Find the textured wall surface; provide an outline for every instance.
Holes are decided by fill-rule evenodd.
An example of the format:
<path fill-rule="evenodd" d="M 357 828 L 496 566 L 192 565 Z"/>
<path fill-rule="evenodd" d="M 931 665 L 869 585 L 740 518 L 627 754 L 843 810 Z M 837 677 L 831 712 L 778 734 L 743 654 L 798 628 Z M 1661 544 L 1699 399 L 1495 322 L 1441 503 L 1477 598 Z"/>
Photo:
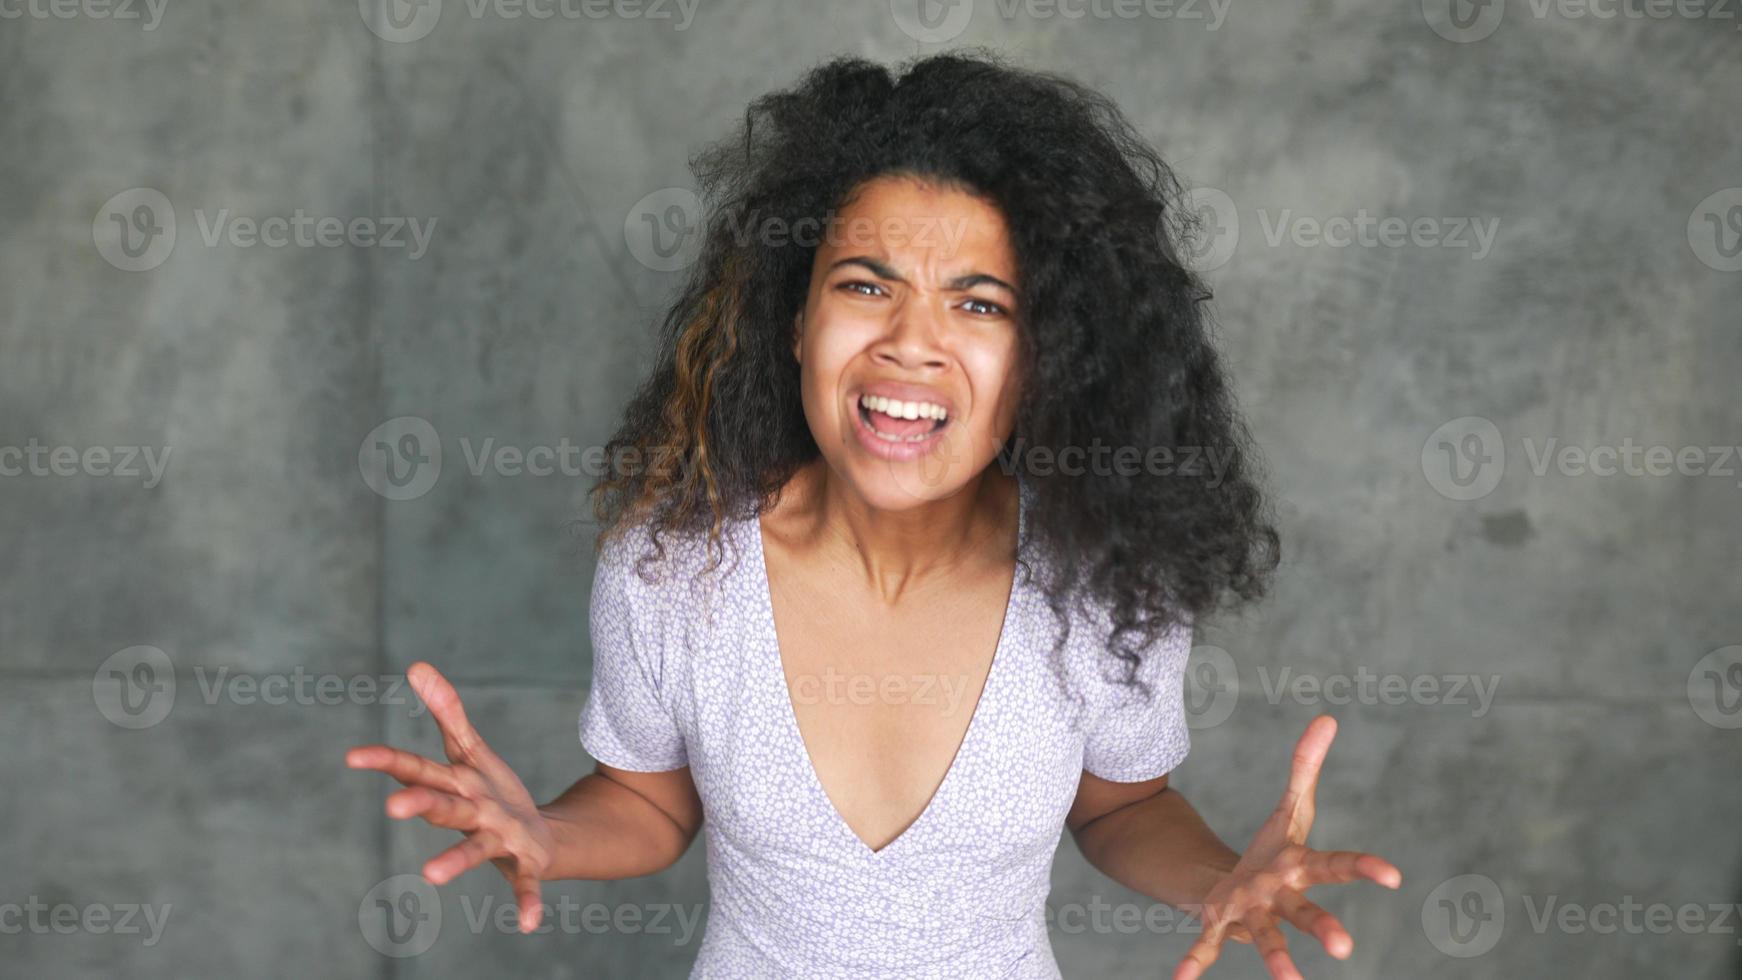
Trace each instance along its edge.
<path fill-rule="evenodd" d="M 601 444 L 651 353 L 651 331 L 683 258 L 688 155 L 730 125 L 750 99 L 834 53 L 893 60 L 979 44 L 1106 89 L 1197 191 L 1221 334 L 1278 500 L 1288 555 L 1273 599 L 1252 614 L 1202 629 L 1190 678 L 1194 749 L 1174 779 L 1230 844 L 1242 847 L 1281 793 L 1294 737 L 1324 709 L 1342 723 L 1321 785 L 1314 845 L 1375 850 L 1404 869 L 1400 893 L 1360 884 L 1313 893 L 1356 937 L 1346 964 L 1289 934 L 1309 977 L 1742 976 L 1742 467 L 1742 125 L 1742 13 L 1732 4 L 1316 0 L 1312 3 L 959 0 L 952 3 L 382 1 L 0 0 L 0 976 L 682 976 L 696 951 L 706 894 L 702 847 L 654 878 L 546 889 L 573 909 L 555 933 L 522 938 L 494 918 L 510 893 L 490 869 L 421 897 L 402 879 L 454 836 L 384 818 L 387 778 L 343 769 L 346 747 L 381 739 L 438 752 L 434 725 L 393 678 L 422 658 L 455 677 L 478 728 L 546 799 L 590 768 L 573 728 L 587 680 L 588 535 L 570 532 L 590 477 L 520 473 L 493 453 Z M 1192 941 L 1157 908 L 1092 871 L 1066 839 L 1055 866 L 1056 954 L 1070 976 L 1163 976 Z M 1263 976 L 1256 954 L 1236 947 L 1211 975 Z"/>

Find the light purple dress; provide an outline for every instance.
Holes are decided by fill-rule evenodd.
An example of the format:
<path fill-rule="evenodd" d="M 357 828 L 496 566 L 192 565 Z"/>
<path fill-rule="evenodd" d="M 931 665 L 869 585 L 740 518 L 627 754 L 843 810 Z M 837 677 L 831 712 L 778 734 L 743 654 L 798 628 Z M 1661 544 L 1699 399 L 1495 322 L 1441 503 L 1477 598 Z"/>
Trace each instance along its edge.
<path fill-rule="evenodd" d="M 1152 684 L 1152 700 L 1118 684 L 1123 664 L 1104 649 L 1106 613 L 1075 619 L 1062 659 L 1051 652 L 1057 622 L 1037 585 L 1019 567 L 990 672 L 960 748 L 937 791 L 915 822 L 881 850 L 872 851 L 838 815 L 815 774 L 799 731 L 780 661 L 759 521 L 727 521 L 725 561 L 699 583 L 690 581 L 704 559 L 701 541 L 662 534 L 668 557 L 648 569 L 660 582 L 643 582 L 633 565 L 647 539 L 641 527 L 607 545 L 600 557 L 591 599 L 592 683 L 579 722 L 581 744 L 597 761 L 628 771 L 664 771 L 688 765 L 704 807 L 711 909 L 692 977 L 1060 977 L 1044 923 L 1051 864 L 1083 770 L 1121 783 L 1154 778 L 1172 770 L 1190 749 L 1182 686 L 1191 628 L 1175 628 L 1143 654 L 1139 675 Z M 1031 490 L 1024 480 L 1019 508 L 1024 558 Z"/>

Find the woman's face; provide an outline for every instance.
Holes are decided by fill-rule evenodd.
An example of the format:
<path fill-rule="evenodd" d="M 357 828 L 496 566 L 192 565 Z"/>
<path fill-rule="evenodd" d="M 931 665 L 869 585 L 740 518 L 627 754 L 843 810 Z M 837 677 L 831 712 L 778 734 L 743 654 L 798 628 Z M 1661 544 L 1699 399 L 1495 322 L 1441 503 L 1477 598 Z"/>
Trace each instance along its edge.
<path fill-rule="evenodd" d="M 954 495 L 990 463 L 1013 428 L 1019 399 L 1016 262 L 1002 215 L 992 204 L 965 192 L 900 176 L 869 180 L 820 234 L 805 305 L 794 327 L 806 419 L 834 478 L 844 479 L 874 508 L 895 510 Z"/>

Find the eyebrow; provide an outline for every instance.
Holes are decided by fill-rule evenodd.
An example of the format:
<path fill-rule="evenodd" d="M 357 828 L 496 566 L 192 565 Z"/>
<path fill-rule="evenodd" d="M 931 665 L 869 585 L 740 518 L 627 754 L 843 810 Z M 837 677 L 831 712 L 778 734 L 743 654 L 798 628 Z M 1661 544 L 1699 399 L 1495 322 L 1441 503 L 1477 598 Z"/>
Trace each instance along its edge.
<path fill-rule="evenodd" d="M 1010 284 L 990 274 L 975 272 L 962 275 L 950 280 L 945 284 L 946 288 L 954 290 L 965 290 L 981 284 L 1005 289 L 1013 298 L 1018 296 L 1017 290 Z M 898 282 L 907 283 L 906 279 L 893 268 L 882 262 L 867 256 L 853 256 L 837 261 L 830 266 L 829 272 L 846 265 L 857 265 L 863 267 L 882 278 Z"/>

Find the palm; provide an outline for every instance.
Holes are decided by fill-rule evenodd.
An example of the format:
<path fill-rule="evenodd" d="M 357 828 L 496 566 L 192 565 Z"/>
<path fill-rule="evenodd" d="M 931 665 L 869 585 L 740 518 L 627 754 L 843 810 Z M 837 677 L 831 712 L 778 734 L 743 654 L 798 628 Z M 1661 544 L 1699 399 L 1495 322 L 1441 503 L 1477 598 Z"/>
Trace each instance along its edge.
<path fill-rule="evenodd" d="M 1202 933 L 1176 971 L 1174 980 L 1194 980 L 1216 960 L 1223 939 L 1256 943 L 1272 976 L 1280 980 L 1296 980 L 1301 976 L 1293 963 L 1278 925 L 1284 919 L 1304 933 L 1317 937 L 1333 957 L 1346 958 L 1352 952 L 1353 940 L 1337 918 L 1303 896 L 1314 885 L 1346 883 L 1363 877 L 1395 889 L 1402 884 L 1399 869 L 1375 855 L 1352 851 L 1318 851 L 1305 844 L 1315 816 L 1315 792 L 1319 773 L 1337 728 L 1330 715 L 1321 715 L 1311 722 L 1297 744 L 1289 783 L 1279 804 L 1256 833 L 1232 872 L 1207 894 L 1201 919 Z"/>
<path fill-rule="evenodd" d="M 408 678 L 441 729 L 448 765 L 384 745 L 355 748 L 346 755 L 347 764 L 354 768 L 373 769 L 387 773 L 407 787 L 387 797 L 386 812 L 397 820 L 418 817 L 433 825 L 460 831 L 466 839 L 424 864 L 423 876 L 435 885 L 444 884 L 488 859 L 509 881 L 520 907 L 521 931 L 531 931 L 542 918 L 540 881 L 550 865 L 552 841 L 543 819 L 521 780 L 488 746 L 471 725 L 452 685 L 429 664 L 415 663 L 407 672 Z"/>

